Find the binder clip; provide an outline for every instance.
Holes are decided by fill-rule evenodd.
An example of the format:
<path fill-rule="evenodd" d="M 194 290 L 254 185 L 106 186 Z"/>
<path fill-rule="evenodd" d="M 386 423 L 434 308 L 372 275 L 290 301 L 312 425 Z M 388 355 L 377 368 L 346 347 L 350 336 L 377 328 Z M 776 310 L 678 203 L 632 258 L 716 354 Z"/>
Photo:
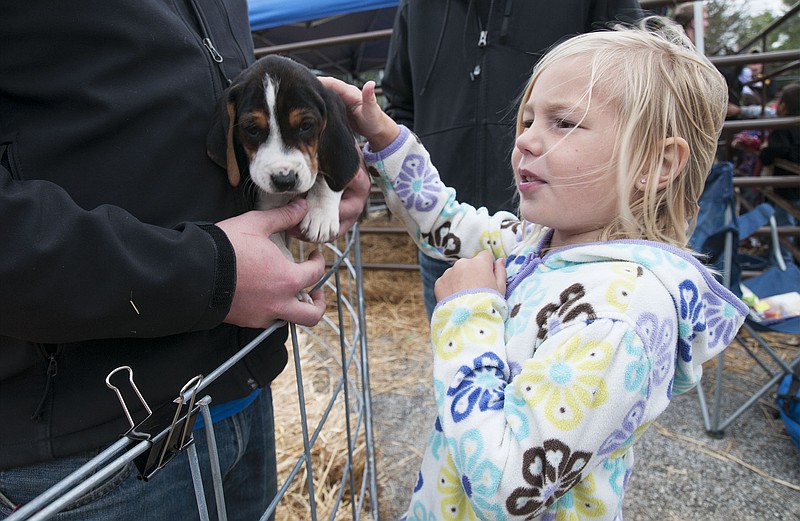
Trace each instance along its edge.
<path fill-rule="evenodd" d="M 196 394 L 203 377 L 199 375 L 188 381 L 181 390 L 179 396 L 172 402 L 167 403 L 153 411 L 147 403 L 134 382 L 132 369 L 128 366 L 122 366 L 110 372 L 106 378 L 106 385 L 115 392 L 131 427 L 123 436 L 139 441 L 148 441 L 151 445 L 148 450 L 135 458 L 134 462 L 139 472 L 139 479 L 146 481 L 178 454 L 194 442 L 192 431 L 200 409 L 199 405 L 195 406 Z M 127 371 L 129 376 L 129 384 L 147 412 L 145 419 L 136 424 L 132 417 L 119 388 L 111 383 L 111 377 L 119 371 Z M 185 403 L 185 394 L 192 390 L 188 404 Z"/>

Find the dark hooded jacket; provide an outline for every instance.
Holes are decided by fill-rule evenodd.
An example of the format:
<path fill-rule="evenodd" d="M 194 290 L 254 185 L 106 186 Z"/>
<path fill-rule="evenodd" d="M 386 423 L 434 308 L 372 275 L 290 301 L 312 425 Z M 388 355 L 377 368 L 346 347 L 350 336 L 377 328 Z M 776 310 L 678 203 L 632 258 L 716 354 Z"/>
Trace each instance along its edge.
<path fill-rule="evenodd" d="M 516 108 L 534 65 L 547 49 L 562 39 L 605 26 L 608 21 L 634 21 L 642 17 L 637 0 L 552 0 L 548 1 L 510 0 L 401 0 L 394 28 L 382 87 L 388 102 L 387 111 L 396 121 L 409 127 L 421 138 L 446 185 L 456 189 L 459 200 L 477 206 L 486 206 L 491 213 L 501 209 L 512 211 L 516 208 L 514 184 L 510 166 L 510 155 L 513 145 Z"/>
<path fill-rule="evenodd" d="M 235 254 L 223 232 L 211 224 L 249 209 L 240 192 L 228 186 L 224 171 L 206 157 L 205 142 L 217 99 L 230 79 L 255 59 L 244 0 L 81 0 L 77 2 L 30 1 L 6 3 L 0 23 L 0 289 L 0 469 L 48 460 L 111 443 L 130 427 L 113 392 L 105 386 L 105 376 L 113 369 L 127 364 L 146 401 L 154 408 L 175 398 L 184 384 L 197 374 L 206 374 L 236 353 L 259 332 L 223 324 L 235 286 Z M 286 365 L 285 330 L 280 330 L 206 390 L 217 404 L 246 396 L 257 387 L 267 385 Z"/>

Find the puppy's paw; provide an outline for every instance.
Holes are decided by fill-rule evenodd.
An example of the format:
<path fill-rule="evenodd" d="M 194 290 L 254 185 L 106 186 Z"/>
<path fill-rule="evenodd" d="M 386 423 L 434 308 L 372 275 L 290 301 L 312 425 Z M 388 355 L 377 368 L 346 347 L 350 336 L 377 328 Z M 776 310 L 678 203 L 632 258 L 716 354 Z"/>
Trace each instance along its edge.
<path fill-rule="evenodd" d="M 311 207 L 306 215 L 300 224 L 300 229 L 306 239 L 311 242 L 322 243 L 335 239 L 339 231 L 339 222 L 337 213 L 333 213 L 323 208 L 317 208 Z"/>

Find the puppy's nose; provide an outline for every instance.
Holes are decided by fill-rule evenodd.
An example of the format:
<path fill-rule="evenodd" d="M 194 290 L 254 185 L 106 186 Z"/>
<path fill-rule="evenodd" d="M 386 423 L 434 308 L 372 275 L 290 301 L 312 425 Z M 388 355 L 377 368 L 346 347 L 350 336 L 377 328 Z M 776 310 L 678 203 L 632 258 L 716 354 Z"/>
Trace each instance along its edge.
<path fill-rule="evenodd" d="M 291 190 L 295 187 L 297 179 L 297 173 L 293 170 L 282 170 L 271 176 L 272 182 L 276 190 L 283 192 Z"/>

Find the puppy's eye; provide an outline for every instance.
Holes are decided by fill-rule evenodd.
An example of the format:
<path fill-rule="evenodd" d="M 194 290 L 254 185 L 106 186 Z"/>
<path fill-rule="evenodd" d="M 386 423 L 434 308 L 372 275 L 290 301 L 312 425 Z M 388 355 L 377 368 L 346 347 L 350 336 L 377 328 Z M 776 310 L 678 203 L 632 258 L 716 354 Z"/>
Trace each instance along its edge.
<path fill-rule="evenodd" d="M 302 133 L 307 133 L 312 131 L 315 127 L 314 122 L 311 120 L 303 120 L 298 127 L 298 131 Z"/>
<path fill-rule="evenodd" d="M 261 130 L 257 125 L 253 124 L 248 124 L 250 125 L 245 125 L 243 128 L 244 132 L 250 137 L 257 138 L 260 134 Z"/>

